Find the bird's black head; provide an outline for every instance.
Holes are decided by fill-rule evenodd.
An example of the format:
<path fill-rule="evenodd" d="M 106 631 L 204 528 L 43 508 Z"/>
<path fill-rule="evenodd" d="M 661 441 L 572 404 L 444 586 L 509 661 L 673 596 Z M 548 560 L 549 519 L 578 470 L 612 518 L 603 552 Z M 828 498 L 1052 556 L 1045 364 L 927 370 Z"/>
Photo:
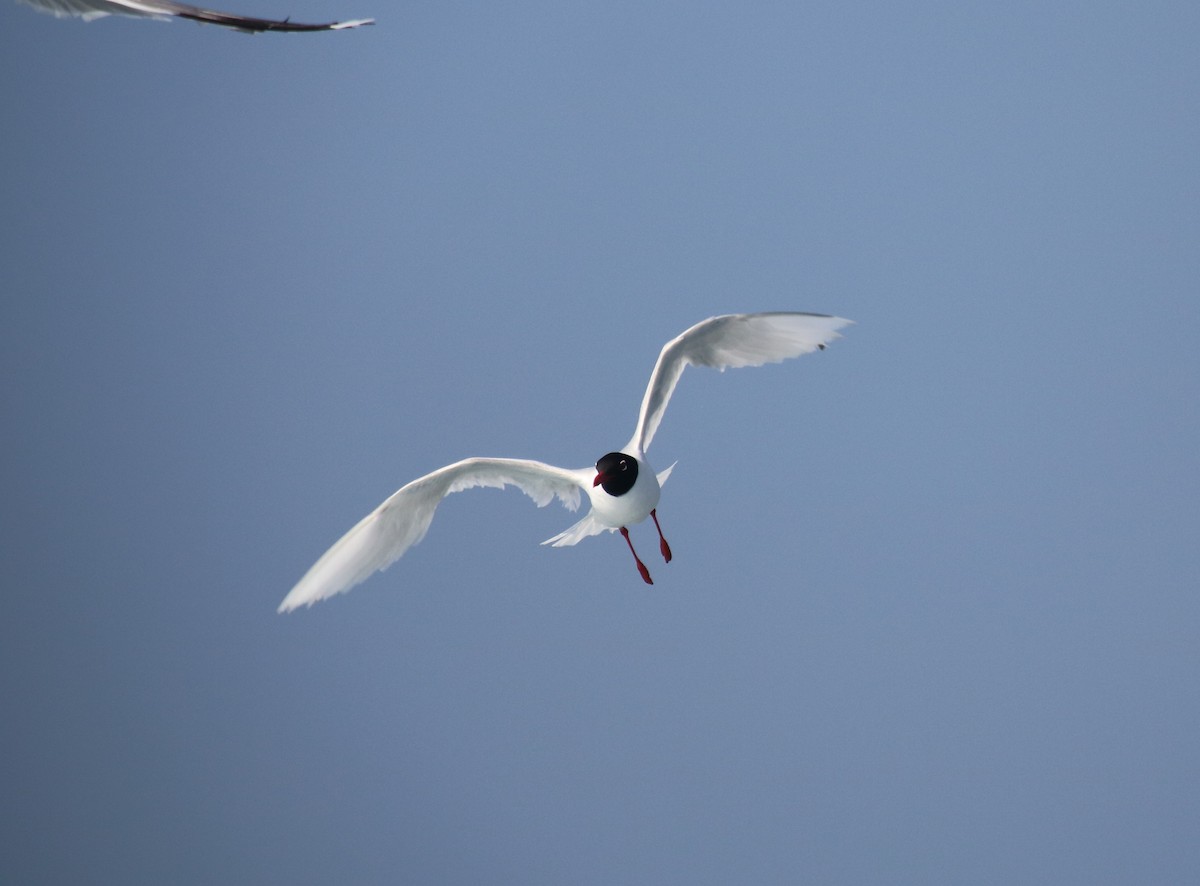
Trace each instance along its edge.
<path fill-rule="evenodd" d="M 592 486 L 599 485 L 610 495 L 615 497 L 623 495 L 633 487 L 638 475 L 638 462 L 634 457 L 620 452 L 610 452 L 599 459 L 596 464 L 597 475 Z"/>

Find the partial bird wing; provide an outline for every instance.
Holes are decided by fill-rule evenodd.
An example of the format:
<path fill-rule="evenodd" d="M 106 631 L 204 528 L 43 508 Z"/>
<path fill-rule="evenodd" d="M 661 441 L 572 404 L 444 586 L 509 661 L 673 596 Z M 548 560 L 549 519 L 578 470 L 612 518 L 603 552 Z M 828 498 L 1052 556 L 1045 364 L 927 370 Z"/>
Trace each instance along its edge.
<path fill-rule="evenodd" d="M 637 424 L 631 444 L 643 453 L 649 448 L 679 377 L 687 365 L 705 366 L 720 369 L 757 366 L 792 358 L 820 349 L 840 337 L 837 331 L 853 322 L 833 316 L 795 312 L 774 312 L 717 316 L 696 324 L 665 345 L 658 358 L 643 399 Z"/>
<path fill-rule="evenodd" d="M 598 521 L 593 512 L 589 512 L 580 520 L 565 530 L 540 543 L 556 547 L 573 546 L 585 538 L 599 534 L 605 531 L 614 532 L 617 527 L 610 527 Z"/>
<path fill-rule="evenodd" d="M 513 484 L 542 507 L 558 497 L 569 510 L 578 509 L 581 491 L 594 473 L 591 469 L 569 470 L 530 460 L 487 458 L 470 458 L 437 470 L 402 487 L 348 532 L 317 561 L 282 601 L 277 611 L 286 612 L 348 590 L 395 561 L 423 538 L 442 499 L 449 494 L 480 486 L 498 488 Z"/>
<path fill-rule="evenodd" d="M 374 19 L 360 19 L 329 23 L 307 24 L 281 20 L 263 19 L 214 11 L 171 0 L 19 0 L 28 5 L 59 17 L 75 16 L 90 20 L 109 15 L 141 16 L 162 19 L 177 17 L 224 26 L 250 32 L 279 31 L 313 31 L 346 29 L 372 24 Z"/>

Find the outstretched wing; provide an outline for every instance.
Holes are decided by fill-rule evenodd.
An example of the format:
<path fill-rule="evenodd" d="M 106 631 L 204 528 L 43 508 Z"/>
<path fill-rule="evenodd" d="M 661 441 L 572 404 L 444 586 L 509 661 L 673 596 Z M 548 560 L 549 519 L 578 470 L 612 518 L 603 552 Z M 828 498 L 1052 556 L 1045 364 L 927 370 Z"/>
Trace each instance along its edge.
<path fill-rule="evenodd" d="M 774 312 L 717 316 L 700 322 L 666 344 L 659 355 L 643 399 L 632 443 L 642 453 L 648 449 L 683 369 L 688 365 L 706 366 L 720 369 L 757 366 L 792 358 L 821 349 L 841 336 L 836 331 L 853 322 L 833 316 L 795 312 Z"/>
<path fill-rule="evenodd" d="M 329 23 L 309 24 L 280 20 L 263 19 L 220 12 L 170 0 L 20 0 L 28 5 L 59 17 L 75 16 L 90 20 L 109 15 L 121 15 L 160 18 L 178 17 L 252 32 L 275 31 L 315 31 L 344 29 L 373 24 L 373 19 L 360 19 Z"/>
<path fill-rule="evenodd" d="M 503 488 L 508 485 L 516 486 L 540 507 L 547 505 L 557 496 L 570 511 L 578 508 L 582 489 L 594 471 L 565 469 L 530 460 L 487 458 L 470 458 L 437 470 L 402 487 L 348 532 L 317 561 L 282 601 L 278 611 L 286 612 L 348 590 L 378 571 L 387 567 L 423 538 L 442 499 L 449 494 L 480 486 Z"/>

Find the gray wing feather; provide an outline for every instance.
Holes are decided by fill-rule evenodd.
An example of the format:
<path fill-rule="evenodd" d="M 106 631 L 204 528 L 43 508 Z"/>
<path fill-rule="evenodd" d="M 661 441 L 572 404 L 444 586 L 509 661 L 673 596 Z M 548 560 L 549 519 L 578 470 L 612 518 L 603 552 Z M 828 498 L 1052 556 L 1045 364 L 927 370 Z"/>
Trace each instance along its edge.
<path fill-rule="evenodd" d="M 281 20 L 265 19 L 215 11 L 172 0 L 19 0 L 31 7 L 61 17 L 79 17 L 89 21 L 109 15 L 121 15 L 162 19 L 177 17 L 253 32 L 272 31 L 308 31 L 337 30 L 373 24 L 373 19 L 360 19 L 328 23 L 310 24 Z"/>

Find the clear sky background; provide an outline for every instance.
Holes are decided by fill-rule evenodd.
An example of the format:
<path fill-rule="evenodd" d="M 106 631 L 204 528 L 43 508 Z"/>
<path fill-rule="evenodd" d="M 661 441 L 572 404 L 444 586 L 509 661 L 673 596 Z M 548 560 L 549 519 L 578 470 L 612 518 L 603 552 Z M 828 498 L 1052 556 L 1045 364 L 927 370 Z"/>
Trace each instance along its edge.
<path fill-rule="evenodd" d="M 233 11 L 316 20 L 375 15 L 375 28 L 329 34 L 251 37 L 181 22 L 59 21 L 4 0 L 0 4 L 0 368 L 3 615 L 0 619 L 0 881 L 16 883 L 689 883 L 1185 883 L 1200 877 L 1200 113 L 1200 11 L 1195 3 L 400 3 L 389 0 L 211 0 Z M 350 594 L 285 617 L 274 609 L 329 544 L 404 482 L 467 455 L 505 455 L 581 467 L 628 439 L 657 349 L 688 325 L 717 312 L 815 310 L 858 321 L 829 351 L 765 369 L 686 372 L 649 456 L 659 469 L 679 459 L 659 511 L 676 560 L 664 567 L 645 524 L 633 533 L 658 583 L 644 587 L 617 535 L 559 550 L 537 545 L 578 516 L 489 489 L 448 498 L 421 546 Z"/>

